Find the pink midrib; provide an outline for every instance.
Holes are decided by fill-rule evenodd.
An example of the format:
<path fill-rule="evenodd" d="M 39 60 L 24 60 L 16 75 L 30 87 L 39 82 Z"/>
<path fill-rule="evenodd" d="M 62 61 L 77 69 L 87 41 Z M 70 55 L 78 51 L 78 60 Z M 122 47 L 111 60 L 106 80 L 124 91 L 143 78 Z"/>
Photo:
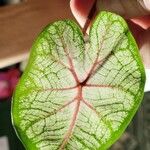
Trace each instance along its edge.
<path fill-rule="evenodd" d="M 73 76 L 76 82 L 76 86 L 64 88 L 57 89 L 44 89 L 47 90 L 53 90 L 60 91 L 69 90 L 73 89 L 78 88 L 78 91 L 76 97 L 71 101 L 63 105 L 62 106 L 61 108 L 56 111 L 56 114 L 59 110 L 60 111 L 71 104 L 76 101 L 76 104 L 74 112 L 68 129 L 64 137 L 60 146 L 59 150 L 63 150 L 65 146 L 72 134 L 72 132 L 75 126 L 78 115 L 80 108 L 81 100 L 88 108 L 92 109 L 98 116 L 98 113 L 94 107 L 87 101 L 83 99 L 82 92 L 82 88 L 87 86 L 88 87 L 110 87 L 112 86 L 98 85 L 100 86 L 86 84 L 87 82 L 93 74 L 93 72 L 95 73 L 97 66 L 99 66 L 102 62 L 103 64 L 103 60 L 101 61 L 98 60 L 99 55 L 99 51 L 96 58 L 84 81 L 82 82 L 79 80 L 75 70 L 72 58 L 70 56 L 68 50 L 67 52 L 67 47 L 64 42 L 62 38 L 61 40 L 64 46 L 64 51 L 68 59 L 69 65 L 69 67 L 66 66 L 63 62 L 59 61 L 59 63 L 68 69 L 69 69 Z"/>
<path fill-rule="evenodd" d="M 65 136 L 64 135 L 64 139 L 59 149 L 62 150 L 66 144 L 71 135 L 76 122 L 79 110 L 80 106 L 80 104 L 82 97 L 82 89 L 79 85 L 78 89 L 78 93 L 75 99 L 77 101 L 74 113 L 72 119 L 71 123 L 70 124 L 69 128 Z"/>
<path fill-rule="evenodd" d="M 90 77 L 88 76 L 91 76 L 92 72 L 95 68 L 98 63 L 97 64 L 98 59 L 98 55 L 94 63 L 87 76 L 85 80 L 81 83 L 78 78 L 76 73 L 75 70 L 72 59 L 71 58 L 68 51 L 67 50 L 66 46 L 64 46 L 64 51 L 67 57 L 68 57 L 68 61 L 69 61 L 70 68 L 69 68 L 75 80 L 77 85 L 76 87 L 78 87 L 78 92 L 76 98 L 75 98 L 77 102 L 75 109 L 75 111 L 73 115 L 72 120 L 70 124 L 69 128 L 65 136 L 64 137 L 63 141 L 59 149 L 60 150 L 62 150 L 65 146 L 71 135 L 76 122 L 79 111 L 80 105 L 81 100 L 83 100 L 82 93 L 82 89 L 83 85 L 81 84 L 86 84 L 86 83 L 89 79 Z M 93 106 L 91 104 L 87 105 L 88 103 L 89 102 L 85 103 L 85 100 L 84 102 L 89 108 L 93 108 L 93 109 L 91 110 L 95 110 L 96 113 L 96 110 L 92 107 Z M 62 42 L 63 43 L 64 43 L 63 39 Z M 89 107 L 90 105 L 91 107 Z"/>

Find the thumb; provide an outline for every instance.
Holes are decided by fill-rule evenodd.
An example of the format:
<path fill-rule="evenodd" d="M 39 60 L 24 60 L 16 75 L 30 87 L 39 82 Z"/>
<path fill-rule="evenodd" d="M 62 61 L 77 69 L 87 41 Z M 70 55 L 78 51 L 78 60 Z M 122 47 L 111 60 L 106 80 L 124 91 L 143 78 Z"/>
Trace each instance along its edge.
<path fill-rule="evenodd" d="M 141 17 L 139 16 L 149 15 L 150 13 L 150 0 L 115 0 L 97 0 L 96 11 L 100 11 L 105 10 L 109 11 L 114 12 L 121 15 L 122 16 L 129 19 L 130 18 Z M 86 19 L 90 11 L 93 4 L 94 4 L 95 0 L 71 0 L 70 2 L 70 6 L 73 14 L 81 26 L 83 27 L 86 21 Z"/>
<path fill-rule="evenodd" d="M 106 10 L 114 12 L 118 14 L 119 14 L 127 19 L 138 17 L 146 15 L 149 15 L 150 13 L 150 0 L 114 0 L 116 1 L 112 0 L 97 0 L 97 9 L 100 10 Z"/>

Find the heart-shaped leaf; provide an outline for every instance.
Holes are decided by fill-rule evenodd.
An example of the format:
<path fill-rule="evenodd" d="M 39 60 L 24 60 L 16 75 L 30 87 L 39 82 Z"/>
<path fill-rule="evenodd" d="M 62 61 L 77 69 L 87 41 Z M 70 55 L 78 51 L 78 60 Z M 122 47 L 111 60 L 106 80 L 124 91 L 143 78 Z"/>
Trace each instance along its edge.
<path fill-rule="evenodd" d="M 17 87 L 13 98 L 12 113 L 13 123 L 18 135 L 28 150 L 82 150 L 103 150 L 108 148 L 112 143 L 118 139 L 129 123 L 138 108 L 143 96 L 143 91 L 145 80 L 145 75 L 143 65 L 139 55 L 137 46 L 124 20 L 119 16 L 109 12 L 101 12 L 96 19 L 91 28 L 89 36 L 89 42 L 85 43 L 80 28 L 71 20 L 58 21 L 52 24 L 48 25 L 38 37 L 32 48 L 30 59 L 26 69 Z"/>

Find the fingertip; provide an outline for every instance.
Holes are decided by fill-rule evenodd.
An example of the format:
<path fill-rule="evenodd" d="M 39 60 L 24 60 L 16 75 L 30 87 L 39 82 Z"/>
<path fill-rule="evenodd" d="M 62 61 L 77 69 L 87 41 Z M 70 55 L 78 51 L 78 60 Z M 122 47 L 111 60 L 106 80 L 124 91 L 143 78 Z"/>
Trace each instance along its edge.
<path fill-rule="evenodd" d="M 93 6 L 94 0 L 71 0 L 70 5 L 71 3 L 72 7 L 74 7 L 78 13 L 79 13 L 83 16 L 87 16 L 88 12 L 89 14 L 89 9 L 90 11 L 92 4 Z"/>
<path fill-rule="evenodd" d="M 144 29 L 146 29 L 150 28 L 150 15 L 146 15 L 148 16 L 137 17 L 139 18 L 133 18 L 132 21 L 140 26 Z"/>
<path fill-rule="evenodd" d="M 96 0 L 71 0 L 70 3 L 70 7 L 73 14 L 81 26 L 83 27 L 86 21 L 86 19 L 88 15 L 91 8 L 91 7 L 95 1 Z"/>

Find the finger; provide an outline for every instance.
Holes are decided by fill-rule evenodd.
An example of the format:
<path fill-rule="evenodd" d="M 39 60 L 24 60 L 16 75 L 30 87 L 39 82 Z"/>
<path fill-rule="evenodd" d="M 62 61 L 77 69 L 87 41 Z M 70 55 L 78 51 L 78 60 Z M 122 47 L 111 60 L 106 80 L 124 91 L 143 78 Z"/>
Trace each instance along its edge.
<path fill-rule="evenodd" d="M 137 24 L 143 28 L 143 29 L 147 29 L 150 28 L 150 15 L 146 16 L 140 17 L 132 19 L 131 18 L 132 22 L 133 22 Z"/>
<path fill-rule="evenodd" d="M 150 28 L 146 30 L 141 34 L 139 41 L 140 41 L 139 45 L 140 43 L 140 53 L 142 57 L 145 67 L 145 68 L 150 69 Z"/>
<path fill-rule="evenodd" d="M 95 0 L 71 0 L 70 3 L 71 10 L 76 19 L 81 26 L 82 27 L 83 27 L 85 23 L 89 13 L 93 4 L 94 4 Z"/>
<path fill-rule="evenodd" d="M 97 3 L 97 8 L 99 11 L 104 10 L 106 10 L 117 13 L 126 18 L 132 18 L 141 16 L 148 15 L 150 14 L 150 0 L 98 0 Z"/>
<path fill-rule="evenodd" d="M 121 15 L 126 18 L 133 18 L 141 16 L 148 15 L 150 14 L 150 0 L 97 0 L 97 11 L 107 10 L 108 11 L 114 12 Z M 70 5 L 72 12 L 79 23 L 82 27 L 83 27 L 86 21 L 86 19 L 93 3 L 96 1 L 94 0 L 71 0 L 70 3 Z"/>

